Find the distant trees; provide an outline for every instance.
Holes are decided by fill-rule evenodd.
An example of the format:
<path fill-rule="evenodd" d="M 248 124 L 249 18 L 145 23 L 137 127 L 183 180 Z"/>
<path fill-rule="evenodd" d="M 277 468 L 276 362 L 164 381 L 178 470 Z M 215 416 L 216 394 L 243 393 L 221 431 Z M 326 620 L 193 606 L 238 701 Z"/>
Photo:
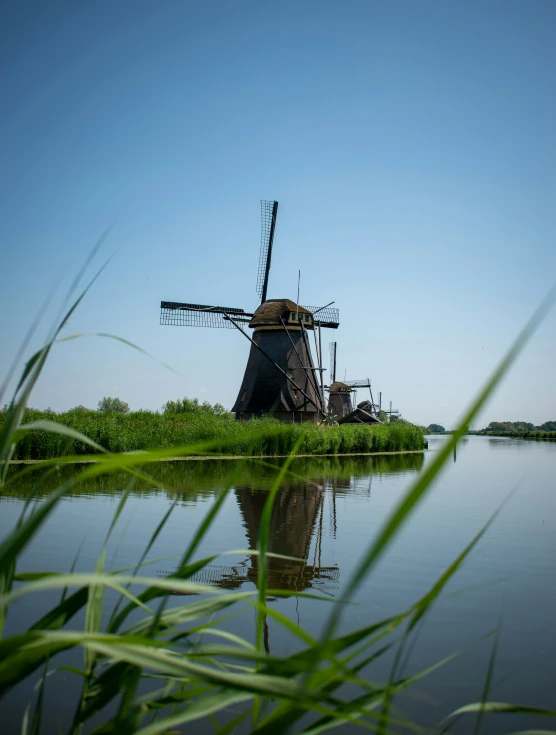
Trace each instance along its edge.
<path fill-rule="evenodd" d="M 536 427 L 531 423 L 520 421 L 515 422 L 490 422 L 485 431 L 525 432 L 534 431 Z"/>
<path fill-rule="evenodd" d="M 445 433 L 445 429 L 442 425 L 436 424 L 431 424 L 427 427 L 427 431 L 430 433 Z"/>
<path fill-rule="evenodd" d="M 196 399 L 184 398 L 173 401 L 168 401 L 163 406 L 161 411 L 165 414 L 171 414 L 190 413 L 199 414 L 224 415 L 229 413 L 222 404 L 218 403 L 213 405 L 206 401 L 201 403 Z"/>
<path fill-rule="evenodd" d="M 538 429 L 546 431 L 556 431 L 556 421 L 548 421 L 539 426 Z"/>
<path fill-rule="evenodd" d="M 125 402 L 118 398 L 105 397 L 99 401 L 97 411 L 104 413 L 118 413 L 125 414 L 129 413 L 130 409 L 129 405 Z"/>

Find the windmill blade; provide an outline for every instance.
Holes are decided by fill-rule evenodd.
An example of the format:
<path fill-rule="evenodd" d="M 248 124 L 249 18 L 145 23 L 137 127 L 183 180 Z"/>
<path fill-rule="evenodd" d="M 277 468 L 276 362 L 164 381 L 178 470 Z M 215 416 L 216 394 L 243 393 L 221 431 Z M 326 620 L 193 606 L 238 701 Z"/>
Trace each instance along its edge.
<path fill-rule="evenodd" d="M 266 299 L 272 251 L 278 205 L 278 201 L 273 201 L 261 200 L 261 242 L 259 264 L 256 289 L 262 304 Z"/>
<path fill-rule="evenodd" d="M 327 328 L 337 329 L 339 326 L 339 310 L 335 308 L 330 308 L 330 306 L 323 307 L 303 306 L 306 309 L 312 313 L 314 317 L 314 322 L 315 326 L 319 326 Z"/>
<path fill-rule="evenodd" d="M 336 381 L 336 365 L 337 343 L 335 342 L 329 342 L 330 352 L 330 385 Z"/>
<path fill-rule="evenodd" d="M 237 308 L 161 301 L 160 325 L 167 325 L 197 327 L 226 328 L 235 329 L 234 325 L 227 316 L 228 315 L 237 322 L 249 322 L 253 315 Z"/>
<path fill-rule="evenodd" d="M 363 378 L 365 379 L 353 380 L 349 380 L 343 381 L 348 385 L 353 388 L 371 388 L 370 378 Z"/>

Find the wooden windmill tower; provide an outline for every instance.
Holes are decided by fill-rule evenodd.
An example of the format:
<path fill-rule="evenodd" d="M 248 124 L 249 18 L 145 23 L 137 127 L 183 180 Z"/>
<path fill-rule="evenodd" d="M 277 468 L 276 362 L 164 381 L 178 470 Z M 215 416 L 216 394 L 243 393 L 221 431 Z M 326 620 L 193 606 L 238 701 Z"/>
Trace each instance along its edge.
<path fill-rule="evenodd" d="M 253 314 L 237 308 L 162 301 L 160 323 L 166 325 L 227 328 L 236 329 L 251 342 L 251 348 L 242 383 L 233 409 L 238 419 L 244 420 L 270 414 L 280 420 L 289 422 L 314 421 L 326 416 L 321 343 L 321 328 L 337 328 L 339 324 L 339 312 L 328 304 L 324 307 L 301 306 L 288 299 L 267 299 L 267 293 L 278 206 L 277 201 L 261 201 L 262 234 L 257 287 L 260 304 Z M 313 363 L 309 338 L 313 332 L 317 364 Z M 244 329 L 245 324 L 254 330 L 252 339 Z"/>

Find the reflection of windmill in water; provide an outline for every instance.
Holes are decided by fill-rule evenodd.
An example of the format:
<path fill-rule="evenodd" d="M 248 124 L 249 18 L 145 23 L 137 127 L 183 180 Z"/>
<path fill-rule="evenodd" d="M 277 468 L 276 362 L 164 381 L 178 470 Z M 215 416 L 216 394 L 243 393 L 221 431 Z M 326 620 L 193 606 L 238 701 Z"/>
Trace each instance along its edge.
<path fill-rule="evenodd" d="M 310 588 L 332 596 L 339 585 L 339 570 L 337 566 L 321 566 L 321 551 L 323 524 L 324 492 L 321 488 L 307 483 L 296 483 L 282 486 L 275 499 L 270 521 L 267 552 L 296 559 L 283 559 L 272 556 L 267 557 L 267 589 L 286 592 L 301 592 Z M 258 555 L 250 555 L 247 560 L 236 566 L 223 566 L 209 565 L 195 575 L 195 581 L 235 590 L 247 581 L 257 585 L 258 565 Z M 256 549 L 261 519 L 268 493 L 248 486 L 237 486 L 235 491 L 247 538 L 249 548 Z"/>
<path fill-rule="evenodd" d="M 236 329 L 252 343 L 243 380 L 233 409 L 238 419 L 249 419 L 269 413 L 280 420 L 290 422 L 313 421 L 326 416 L 321 345 L 321 327 L 336 328 L 340 325 L 338 309 L 329 308 L 333 302 L 324 307 L 304 307 L 288 299 L 266 299 L 278 205 L 277 201 L 261 201 L 262 229 L 257 291 L 261 302 L 253 314 L 238 308 L 165 301 L 161 302 L 160 324 L 197 327 L 212 327 Z M 318 366 L 313 364 L 309 339 L 312 331 Z M 253 339 L 243 330 L 246 324 L 254 330 Z"/>

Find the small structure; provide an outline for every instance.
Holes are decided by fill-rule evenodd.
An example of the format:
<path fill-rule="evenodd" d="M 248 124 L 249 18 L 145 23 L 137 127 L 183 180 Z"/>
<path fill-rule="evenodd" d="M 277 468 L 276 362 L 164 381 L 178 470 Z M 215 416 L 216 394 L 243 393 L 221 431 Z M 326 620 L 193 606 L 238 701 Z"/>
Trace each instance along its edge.
<path fill-rule="evenodd" d="M 350 423 L 357 423 L 378 424 L 382 423 L 379 418 L 366 409 L 370 407 L 365 404 L 371 403 L 368 401 L 361 401 L 353 411 L 342 418 L 337 419 L 339 424 Z"/>

